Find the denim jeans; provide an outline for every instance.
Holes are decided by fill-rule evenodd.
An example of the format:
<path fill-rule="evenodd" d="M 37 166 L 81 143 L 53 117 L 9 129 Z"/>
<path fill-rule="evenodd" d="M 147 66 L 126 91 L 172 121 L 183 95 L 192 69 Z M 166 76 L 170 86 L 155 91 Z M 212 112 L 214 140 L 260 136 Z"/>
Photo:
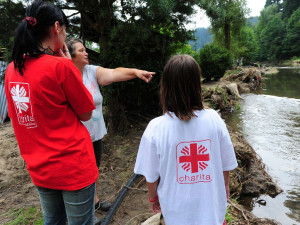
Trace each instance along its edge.
<path fill-rule="evenodd" d="M 94 204 L 95 186 L 95 182 L 93 184 L 82 189 L 74 191 L 66 191 L 49 189 L 35 186 L 39 195 L 43 216 L 44 221 L 44 225 L 66 225 L 66 219 L 68 219 L 68 225 L 94 225 Z"/>

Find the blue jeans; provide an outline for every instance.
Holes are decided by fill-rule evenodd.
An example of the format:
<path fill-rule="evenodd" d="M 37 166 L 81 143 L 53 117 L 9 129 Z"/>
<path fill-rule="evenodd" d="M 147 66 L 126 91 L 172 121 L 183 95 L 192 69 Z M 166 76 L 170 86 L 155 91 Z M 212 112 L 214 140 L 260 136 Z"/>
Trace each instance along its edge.
<path fill-rule="evenodd" d="M 93 184 L 82 189 L 74 191 L 66 191 L 49 189 L 35 186 L 39 195 L 43 216 L 44 221 L 44 225 L 66 225 L 66 217 L 68 220 L 68 225 L 94 225 L 94 204 L 95 186 L 95 182 Z"/>

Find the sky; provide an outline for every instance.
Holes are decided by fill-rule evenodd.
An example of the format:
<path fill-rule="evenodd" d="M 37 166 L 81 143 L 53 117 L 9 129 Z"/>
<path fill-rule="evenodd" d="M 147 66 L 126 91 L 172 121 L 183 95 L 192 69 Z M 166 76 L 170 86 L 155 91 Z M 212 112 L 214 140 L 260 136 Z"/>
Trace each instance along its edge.
<path fill-rule="evenodd" d="M 193 15 L 191 21 L 193 21 L 185 26 L 189 29 L 195 29 L 199 27 L 208 27 L 210 26 L 210 22 L 208 18 L 205 13 L 205 11 L 199 8 L 197 8 L 197 13 Z M 247 0 L 247 6 L 250 10 L 250 13 L 248 17 L 260 16 L 260 12 L 264 7 L 266 0 Z"/>

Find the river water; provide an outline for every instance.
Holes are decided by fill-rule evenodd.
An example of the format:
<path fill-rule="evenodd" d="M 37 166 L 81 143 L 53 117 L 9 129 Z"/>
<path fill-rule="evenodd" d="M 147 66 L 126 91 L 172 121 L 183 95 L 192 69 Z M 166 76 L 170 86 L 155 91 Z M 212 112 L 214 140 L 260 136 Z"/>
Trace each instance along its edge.
<path fill-rule="evenodd" d="M 274 198 L 264 195 L 257 198 L 244 198 L 241 203 L 258 217 L 264 217 L 276 220 L 284 225 L 300 225 L 300 68 L 279 68 L 279 74 L 265 75 L 263 88 L 260 94 L 250 94 L 242 95 L 241 110 L 225 120 L 236 130 L 242 132 L 246 140 L 253 148 L 262 159 L 265 164 L 268 172 L 283 190 L 283 192 Z M 259 199 L 266 200 L 266 205 L 264 206 L 257 203 Z"/>

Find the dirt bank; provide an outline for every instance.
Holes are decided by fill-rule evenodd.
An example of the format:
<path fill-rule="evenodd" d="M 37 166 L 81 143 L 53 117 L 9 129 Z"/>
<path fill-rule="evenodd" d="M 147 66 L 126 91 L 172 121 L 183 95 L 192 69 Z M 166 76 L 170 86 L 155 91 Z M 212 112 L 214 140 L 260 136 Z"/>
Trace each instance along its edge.
<path fill-rule="evenodd" d="M 6 122 L 4 125 L 0 125 L 0 224 L 11 221 L 14 215 L 6 213 L 12 209 L 28 208 L 32 206 L 39 206 L 39 201 L 38 196 L 31 181 L 24 162 L 20 156 L 18 146 L 10 122 Z M 275 222 L 270 220 L 255 218 L 252 213 L 245 210 L 233 200 L 244 194 L 251 195 L 258 195 L 264 193 L 268 194 L 272 196 L 278 194 L 280 190 L 265 171 L 264 166 L 251 147 L 245 141 L 242 135 L 235 133 L 229 128 L 232 139 L 240 167 L 231 173 L 231 183 L 230 185 L 232 198 L 228 208 L 232 218 L 230 224 L 234 225 L 255 224 L 273 225 Z M 102 200 L 113 201 L 132 174 L 140 138 L 147 124 L 151 118 L 146 118 L 139 121 L 130 121 L 132 125 L 126 136 L 108 135 L 104 138 L 104 142 L 105 146 L 100 169 L 100 186 L 99 195 Z M 242 69 L 224 78 L 219 82 L 204 85 L 204 99 L 207 104 L 223 113 L 235 110 L 239 97 L 230 85 L 232 83 L 236 83 L 236 87 L 240 93 L 244 91 L 255 91 L 260 85 L 260 80 L 259 76 L 263 76 L 264 71 L 260 69 L 250 68 Z M 135 182 L 111 221 L 112 225 L 138 224 L 148 218 L 152 215 L 147 198 L 146 184 L 140 176 Z M 105 212 L 97 211 L 96 215 L 102 218 L 105 216 Z"/>

